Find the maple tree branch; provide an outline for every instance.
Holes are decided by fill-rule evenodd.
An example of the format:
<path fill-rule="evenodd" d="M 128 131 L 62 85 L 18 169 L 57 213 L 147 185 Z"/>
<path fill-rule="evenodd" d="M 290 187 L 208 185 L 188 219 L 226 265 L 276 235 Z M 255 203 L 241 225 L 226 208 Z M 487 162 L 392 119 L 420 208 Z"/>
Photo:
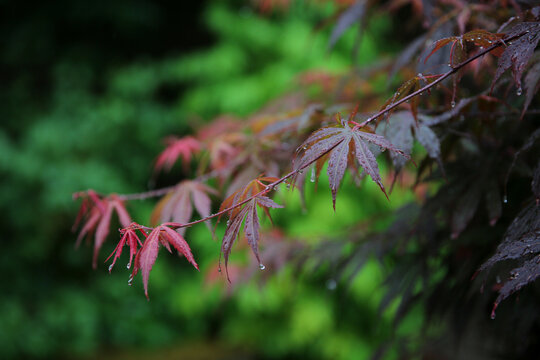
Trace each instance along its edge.
<path fill-rule="evenodd" d="M 403 103 L 431 88 L 458 71 L 466 65 L 490 52 L 502 45 L 505 45 L 505 41 L 510 41 L 521 37 L 528 32 L 523 32 L 503 40 L 503 39 L 461 63 L 457 65 L 447 72 L 443 74 L 437 79 L 380 111 L 363 122 L 354 126 L 353 130 L 363 127 Z M 319 156 L 285 175 L 279 179 L 267 185 L 265 189 L 260 191 L 241 201 L 223 210 L 200 219 L 181 225 L 175 228 L 183 228 L 207 221 L 225 214 L 232 210 L 245 204 L 259 196 L 267 193 L 294 175 L 301 172 L 332 150 L 341 143 L 338 143 Z M 142 193 L 117 195 L 121 200 L 142 200 L 148 198 L 162 196 L 174 190 L 177 185 Z M 194 180 L 207 179 L 216 176 L 219 172 L 215 170 Z"/>
<path fill-rule="evenodd" d="M 363 127 L 403 103 L 410 100 L 410 99 L 423 93 L 455 73 L 468 64 L 501 46 L 506 44 L 505 42 L 511 41 L 521 37 L 529 32 L 525 31 L 521 33 L 499 41 L 463 62 L 455 66 L 450 70 L 442 75 L 431 83 L 428 84 L 421 88 L 398 101 L 390 105 L 376 113 L 360 124 L 355 126 L 355 129 Z"/>

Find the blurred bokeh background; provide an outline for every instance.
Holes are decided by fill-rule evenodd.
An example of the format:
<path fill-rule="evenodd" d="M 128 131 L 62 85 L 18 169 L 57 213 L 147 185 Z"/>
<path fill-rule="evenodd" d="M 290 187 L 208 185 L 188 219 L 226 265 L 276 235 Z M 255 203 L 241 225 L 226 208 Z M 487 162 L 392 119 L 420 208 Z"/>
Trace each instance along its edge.
<path fill-rule="evenodd" d="M 357 33 L 350 29 L 328 53 L 329 27 L 317 27 L 336 12 L 333 2 L 292 2 L 285 10 L 265 11 L 248 1 L 195 1 L 151 0 L 87 1 L 56 0 L 52 1 L 0 1 L 0 73 L 2 84 L 0 88 L 0 219 L 2 231 L 0 263 L 3 284 L 0 299 L 0 358 L 69 358 L 296 359 L 364 359 L 392 337 L 392 306 L 380 315 L 378 308 L 384 289 L 382 268 L 373 260 L 349 284 L 336 278 L 329 267 L 290 264 L 271 277 L 261 272 L 230 289 L 222 277 L 214 278 L 220 246 L 204 226 L 189 229 L 187 235 L 202 270 L 198 273 L 176 257 L 163 253 L 151 274 L 149 303 L 144 296 L 140 279 L 131 287 L 127 286 L 128 273 L 121 264 L 109 275 L 105 264 L 92 271 L 90 246 L 74 250 L 75 235 L 70 231 L 79 205 L 71 200 L 71 193 L 91 188 L 103 193 L 130 193 L 149 189 L 153 160 L 163 148 L 162 139 L 169 134 L 186 135 L 197 126 L 223 114 L 243 118 L 285 92 L 299 88 L 298 75 L 310 69 L 342 70 L 350 67 Z M 311 245 L 375 214 L 381 226 L 385 226 L 384 216 L 412 196 L 396 190 L 390 204 L 371 182 L 358 191 L 346 182 L 338 203 L 338 216 L 333 215 L 329 191 L 308 192 L 309 210 L 303 212 L 297 197 L 281 191 L 277 198 L 290 205 L 274 217 L 288 235 Z M 392 23 L 383 15 L 368 20 L 355 62 L 368 65 L 401 46 L 391 37 Z M 127 205 L 137 222 L 146 223 L 155 201 L 147 200 Z M 413 335 L 422 319 L 420 313 L 412 311 L 397 331 Z M 159 181 L 165 183 L 181 174 L 179 169 Z M 111 252 L 115 243 L 109 239 L 102 254 Z"/>

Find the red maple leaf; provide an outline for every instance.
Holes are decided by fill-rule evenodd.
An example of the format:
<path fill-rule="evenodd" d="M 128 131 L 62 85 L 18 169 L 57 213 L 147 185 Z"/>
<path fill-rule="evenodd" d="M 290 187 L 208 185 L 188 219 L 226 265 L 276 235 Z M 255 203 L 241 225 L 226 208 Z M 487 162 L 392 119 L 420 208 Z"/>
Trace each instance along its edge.
<path fill-rule="evenodd" d="M 453 67 L 457 66 L 466 59 L 466 50 L 465 43 L 470 43 L 483 48 L 487 48 L 495 44 L 503 38 L 504 34 L 493 33 L 480 29 L 476 29 L 459 36 L 453 36 L 441 39 L 435 42 L 432 50 L 425 59 L 424 64 L 436 52 L 438 51 L 448 44 L 452 44 L 450 54 L 449 64 Z M 497 47 L 490 52 L 496 56 L 500 56 L 504 50 L 499 47 Z"/>
<path fill-rule="evenodd" d="M 136 254 L 138 249 L 139 244 L 142 245 L 141 241 L 137 235 L 136 230 L 139 230 L 143 235 L 146 239 L 146 233 L 136 223 L 132 223 L 126 228 L 120 230 L 122 235 L 121 239 L 114 250 L 109 257 L 105 260 L 106 262 L 114 255 L 113 261 L 109 268 L 109 272 L 111 272 L 114 266 L 117 259 L 121 256 L 123 248 L 126 244 L 130 249 L 130 258 L 126 269 L 130 269 L 132 262 L 133 258 Z"/>
<path fill-rule="evenodd" d="M 185 256 L 188 261 L 199 271 L 199 266 L 195 261 L 189 246 L 183 237 L 176 231 L 170 227 L 181 227 L 181 224 L 175 223 L 164 223 L 154 228 L 148 235 L 142 247 L 136 254 L 134 266 L 129 282 L 130 286 L 135 275 L 141 270 L 144 288 L 146 297 L 148 298 L 148 284 L 149 274 L 157 258 L 160 243 L 165 248 L 172 253 L 170 245 L 174 247 L 180 255 Z"/>
<path fill-rule="evenodd" d="M 370 132 L 368 128 L 360 129 L 350 126 L 349 122 L 353 123 L 355 111 L 349 116 L 349 121 L 344 120 L 338 115 L 338 125 L 321 128 L 309 136 L 299 148 L 303 152 L 295 162 L 295 169 L 302 169 L 311 163 L 328 154 L 328 162 L 327 173 L 332 194 L 334 210 L 337 192 L 348 164 L 354 172 L 358 171 L 354 159 L 380 188 L 387 197 L 388 197 L 382 182 L 375 156 L 367 144 L 371 143 L 383 149 L 388 149 L 401 155 L 409 159 L 409 156 L 398 149 L 384 137 Z"/>
<path fill-rule="evenodd" d="M 392 105 L 396 102 L 402 99 L 410 94 L 415 92 L 425 85 L 433 82 L 442 75 L 429 75 L 417 74 L 415 77 L 407 81 L 401 85 L 391 98 L 387 100 L 380 110 L 382 110 Z M 417 120 L 418 110 L 419 98 L 420 97 L 416 96 L 410 99 L 410 109 L 413 116 L 415 120 Z M 391 115 L 393 111 L 391 110 L 385 114 L 384 118 L 387 119 Z"/>
<path fill-rule="evenodd" d="M 88 190 L 87 192 L 74 194 L 74 199 L 82 197 L 83 201 L 75 222 L 73 228 L 74 232 L 82 220 L 87 219 L 82 227 L 76 241 L 76 247 L 78 247 L 83 239 L 86 235 L 90 236 L 95 233 L 94 242 L 93 269 L 97 268 L 97 259 L 101 248 L 109 233 L 109 228 L 113 210 L 116 211 L 119 221 L 123 227 L 128 227 L 131 223 L 131 218 L 126 210 L 123 202 L 117 195 L 113 194 L 107 197 L 101 198 L 92 190 Z"/>
<path fill-rule="evenodd" d="M 251 247 L 261 269 L 265 269 L 261 261 L 258 249 L 260 223 L 257 212 L 257 205 L 259 205 L 271 220 L 268 208 L 282 208 L 283 206 L 276 203 L 264 194 L 271 189 L 262 182 L 272 183 L 278 180 L 278 178 L 270 177 L 259 177 L 251 182 L 242 189 L 238 190 L 226 199 L 222 204 L 220 208 L 220 212 L 231 207 L 235 207 L 229 213 L 229 219 L 227 222 L 227 227 L 222 242 L 221 252 L 223 253 L 227 275 L 228 278 L 228 261 L 233 245 L 239 234 L 243 221 L 244 223 L 244 233 L 248 243 Z M 257 194 L 259 194 L 248 201 L 249 198 Z M 244 201 L 247 201 L 244 204 L 236 206 Z"/>
<path fill-rule="evenodd" d="M 167 146 L 157 158 L 154 170 L 156 173 L 164 168 L 166 171 L 170 171 L 172 167 L 179 157 L 182 157 L 184 167 L 187 168 L 194 154 L 198 153 L 201 148 L 200 142 L 193 137 L 188 136 L 181 138 L 169 137 L 164 140 Z"/>
<path fill-rule="evenodd" d="M 156 206 L 151 216 L 151 223 L 154 224 L 172 221 L 178 223 L 185 224 L 191 219 L 193 212 L 193 205 L 202 218 L 209 217 L 211 210 L 211 201 L 208 194 L 218 195 L 216 190 L 202 183 L 195 181 L 190 181 L 186 180 L 179 183 L 173 192 L 171 192 L 161 199 Z M 183 236 L 186 228 L 179 228 L 178 231 Z M 209 221 L 206 225 L 210 227 Z"/>

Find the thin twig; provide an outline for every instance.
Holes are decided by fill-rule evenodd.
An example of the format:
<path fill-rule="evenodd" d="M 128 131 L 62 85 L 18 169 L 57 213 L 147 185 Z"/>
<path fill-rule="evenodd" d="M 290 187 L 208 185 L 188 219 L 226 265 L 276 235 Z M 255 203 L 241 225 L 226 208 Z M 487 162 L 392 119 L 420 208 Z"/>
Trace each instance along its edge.
<path fill-rule="evenodd" d="M 196 224 L 201 223 L 216 217 L 223 215 L 236 208 L 243 205 L 257 197 L 265 194 L 273 190 L 277 186 L 296 174 L 302 172 L 306 168 L 313 164 L 317 160 L 335 148 L 340 142 L 333 146 L 314 160 L 303 165 L 297 169 L 293 170 L 284 176 L 277 180 L 267 185 L 266 184 L 266 188 L 252 195 L 246 199 L 229 207 L 214 214 L 212 214 L 204 218 L 187 223 L 178 228 L 188 227 Z"/>
<path fill-rule="evenodd" d="M 118 195 L 119 198 L 124 201 L 135 200 L 144 200 L 150 198 L 163 196 L 173 191 L 178 186 L 176 185 L 172 185 L 174 186 L 170 186 L 154 190 L 152 190 L 141 193 L 126 194 Z"/>
<path fill-rule="evenodd" d="M 442 75 L 437 79 L 431 83 L 428 84 L 416 91 L 412 93 L 400 100 L 388 106 L 363 122 L 354 128 L 360 128 L 365 126 L 374 120 L 385 114 L 396 107 L 405 102 L 431 88 L 444 80 L 465 66 L 473 61 L 499 47 L 507 42 L 521 37 L 528 32 L 524 32 L 513 36 L 503 40 L 503 39 L 493 45 L 461 63 Z"/>

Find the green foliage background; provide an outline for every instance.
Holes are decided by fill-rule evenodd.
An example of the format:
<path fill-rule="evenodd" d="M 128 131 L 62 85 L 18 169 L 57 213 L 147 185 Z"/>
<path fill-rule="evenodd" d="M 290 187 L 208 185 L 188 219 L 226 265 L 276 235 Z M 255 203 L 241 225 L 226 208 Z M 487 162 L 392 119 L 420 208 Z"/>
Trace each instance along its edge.
<path fill-rule="evenodd" d="M 324 266 L 315 270 L 309 263 L 302 272 L 291 264 L 261 287 L 261 275 L 227 295 L 225 281 L 220 285 L 205 285 L 205 274 L 216 266 L 220 246 L 203 226 L 189 230 L 187 236 L 202 271 L 196 274 L 184 261 L 162 253 L 151 275 L 149 303 L 145 299 L 139 279 L 133 287 L 127 286 L 128 273 L 119 266 L 108 276 L 106 264 L 92 272 L 90 247 L 73 250 L 75 235 L 69 232 L 78 207 L 71 199 L 71 193 L 89 188 L 105 193 L 126 193 L 147 190 L 153 160 L 162 148 L 161 139 L 168 134 L 188 134 L 192 127 L 223 113 L 246 117 L 276 96 L 297 88 L 296 75 L 306 69 L 342 70 L 350 66 L 355 33 L 349 30 L 330 54 L 327 50 L 329 28 L 314 32 L 314 24 L 332 13 L 331 5 L 309 7 L 299 1 L 287 12 L 261 17 L 243 2 L 210 1 L 193 13 L 179 14 L 178 24 L 163 23 L 172 3 L 166 2 L 156 5 L 141 0 L 133 2 L 97 3 L 88 7 L 81 2 L 53 2 L 48 9 L 16 10 L 16 4 L 3 4 L 21 17 L 3 23 L 2 73 L 7 79 L 1 90 L 0 169 L 0 219 L 3 234 L 0 267 L 4 283 L 0 300 L 0 357 L 44 357 L 157 358 L 168 357 L 199 358 L 280 358 L 365 359 L 391 334 L 392 309 L 379 317 L 378 305 L 383 293 L 383 269 L 371 261 L 349 286 L 338 279 L 334 290 L 332 270 Z M 312 244 L 369 216 L 385 214 L 411 197 L 396 191 L 390 204 L 371 182 L 359 191 L 346 184 L 338 200 L 337 216 L 333 214 L 329 192 L 323 179 L 319 192 L 308 197 L 308 213 L 302 213 L 297 197 L 282 190 L 277 199 L 290 205 L 274 216 L 287 232 Z M 390 29 L 388 18 L 380 17 L 371 21 L 360 45 L 358 62 L 368 64 L 393 48 L 384 41 Z M 130 212 L 139 222 L 146 223 L 153 204 L 152 200 L 129 205 Z M 182 36 L 195 38 L 175 45 L 174 33 L 166 38 L 150 38 L 177 26 Z M 403 323 L 401 332 L 414 333 L 422 316 L 416 314 Z M 74 33 L 74 41 L 61 40 L 58 30 Z M 113 249 L 114 233 L 104 248 L 101 259 Z M 112 28 L 108 45 L 94 46 Z M 163 182 L 183 174 L 178 168 Z M 191 21 L 183 25 L 180 20 L 190 17 Z M 151 36 L 141 35 L 152 28 Z"/>

